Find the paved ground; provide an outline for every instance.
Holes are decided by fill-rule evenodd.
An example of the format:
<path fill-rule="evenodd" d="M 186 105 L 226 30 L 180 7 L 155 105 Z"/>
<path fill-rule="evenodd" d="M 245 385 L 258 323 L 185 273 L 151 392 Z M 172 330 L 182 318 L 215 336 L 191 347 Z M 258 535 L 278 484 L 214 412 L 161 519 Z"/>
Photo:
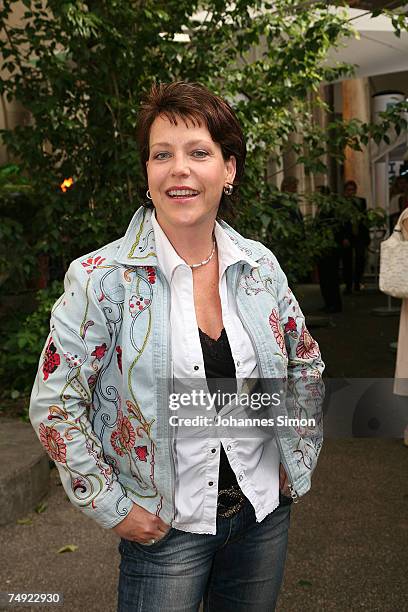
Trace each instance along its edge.
<path fill-rule="evenodd" d="M 311 492 L 293 507 L 288 557 L 284 583 L 278 606 L 278 612 L 307 612 L 359 610 L 397 612 L 407 609 L 408 596 L 406 570 L 408 565 L 407 544 L 407 520 L 408 488 L 407 483 L 408 451 L 398 439 L 343 439 L 327 439 L 323 449 Z M 0 591 L 11 590 L 63 592 L 65 611 L 109 612 L 115 610 L 116 586 L 118 568 L 117 537 L 111 532 L 102 529 L 71 507 L 53 469 L 51 491 L 46 499 L 47 509 L 42 514 L 28 513 L 31 524 L 11 524 L 0 528 Z M 313 334 L 319 341 L 331 376 L 376 377 L 392 377 L 395 356 L 389 349 L 389 343 L 397 338 L 398 318 L 378 318 L 370 315 L 371 308 L 387 303 L 385 297 L 373 292 L 347 298 L 344 313 L 330 318 L 328 326 L 312 329 Z M 297 293 L 306 312 L 313 312 L 320 305 L 317 290 L 312 287 L 299 287 Z M 70 543 L 79 547 L 76 551 L 58 554 L 58 549 Z"/>

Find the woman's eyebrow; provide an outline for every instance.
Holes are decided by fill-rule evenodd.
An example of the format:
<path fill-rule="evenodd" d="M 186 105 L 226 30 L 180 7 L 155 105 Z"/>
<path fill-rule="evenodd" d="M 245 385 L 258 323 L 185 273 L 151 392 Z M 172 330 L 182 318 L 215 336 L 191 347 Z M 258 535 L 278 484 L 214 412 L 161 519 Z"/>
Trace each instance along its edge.
<path fill-rule="evenodd" d="M 187 146 L 193 146 L 198 144 L 202 144 L 207 146 L 211 146 L 211 142 L 201 139 L 188 141 L 184 144 Z M 151 145 L 151 149 L 152 148 L 156 146 L 165 147 L 169 147 L 173 146 L 172 143 L 164 142 L 157 142 L 159 143 L 154 143 Z"/>

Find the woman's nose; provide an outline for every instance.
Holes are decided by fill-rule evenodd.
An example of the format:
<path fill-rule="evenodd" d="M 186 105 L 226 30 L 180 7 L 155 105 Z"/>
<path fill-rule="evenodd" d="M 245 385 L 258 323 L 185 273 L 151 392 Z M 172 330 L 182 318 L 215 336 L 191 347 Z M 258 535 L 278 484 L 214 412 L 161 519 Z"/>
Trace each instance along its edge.
<path fill-rule="evenodd" d="M 177 176 L 181 176 L 179 175 L 185 176 L 190 174 L 190 169 L 187 156 L 182 155 L 175 155 L 173 158 L 173 162 L 171 171 L 172 175 Z"/>

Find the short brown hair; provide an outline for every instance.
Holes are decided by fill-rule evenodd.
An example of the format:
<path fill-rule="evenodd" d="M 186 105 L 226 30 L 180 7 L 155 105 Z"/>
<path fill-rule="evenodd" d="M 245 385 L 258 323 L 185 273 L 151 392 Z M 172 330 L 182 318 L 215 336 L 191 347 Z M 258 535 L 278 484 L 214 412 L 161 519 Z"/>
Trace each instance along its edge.
<path fill-rule="evenodd" d="M 233 155 L 236 159 L 236 175 L 234 181 L 234 190 L 232 196 L 222 196 L 220 209 L 227 212 L 230 207 L 230 200 L 235 201 L 239 184 L 244 172 L 246 152 L 246 144 L 242 129 L 234 112 L 227 102 L 214 94 L 201 84 L 179 81 L 170 83 L 153 84 L 149 92 L 143 99 L 138 116 L 137 136 L 143 173 L 147 182 L 146 162 L 149 157 L 149 140 L 151 127 L 155 119 L 160 116 L 165 116 L 172 124 L 177 125 L 177 119 L 187 120 L 197 125 L 205 124 L 214 142 L 220 145 L 223 157 L 226 162 Z M 151 206 L 147 201 L 144 205 Z"/>

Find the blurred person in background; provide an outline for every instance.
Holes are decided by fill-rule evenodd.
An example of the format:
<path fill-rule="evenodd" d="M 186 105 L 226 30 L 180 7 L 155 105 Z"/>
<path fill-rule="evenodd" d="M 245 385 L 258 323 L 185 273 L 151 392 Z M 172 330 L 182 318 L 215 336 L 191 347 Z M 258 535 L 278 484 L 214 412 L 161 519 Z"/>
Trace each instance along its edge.
<path fill-rule="evenodd" d="M 328 314 L 342 312 L 342 302 L 340 290 L 340 279 L 339 270 L 341 255 L 342 238 L 341 231 L 337 228 L 333 211 L 323 210 L 321 205 L 318 211 L 315 219 L 317 224 L 323 226 L 333 226 L 333 232 L 334 244 L 323 253 L 317 262 L 321 294 L 324 302 L 324 306 L 323 310 Z M 331 192 L 329 186 L 317 186 L 317 192 L 325 198 L 329 198 Z"/>
<path fill-rule="evenodd" d="M 342 235 L 342 247 L 343 279 L 346 286 L 344 292 L 345 295 L 351 294 L 353 289 L 358 292 L 361 287 L 361 281 L 364 273 L 366 257 L 366 251 L 370 241 L 369 229 L 364 217 L 367 210 L 367 204 L 365 199 L 357 196 L 357 183 L 353 180 L 349 180 L 344 185 L 344 197 L 350 200 L 358 213 L 362 214 L 363 218 L 358 221 L 349 221 L 343 226 Z"/>

